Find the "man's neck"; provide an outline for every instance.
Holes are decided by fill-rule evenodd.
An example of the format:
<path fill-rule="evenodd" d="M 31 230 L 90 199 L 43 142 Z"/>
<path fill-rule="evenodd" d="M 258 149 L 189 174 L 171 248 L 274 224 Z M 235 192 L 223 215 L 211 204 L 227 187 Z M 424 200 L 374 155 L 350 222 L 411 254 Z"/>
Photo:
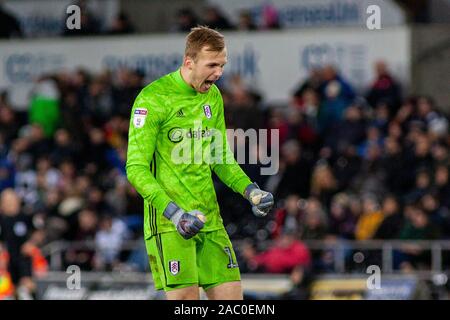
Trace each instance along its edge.
<path fill-rule="evenodd" d="M 192 83 L 191 85 L 191 80 L 190 75 L 191 77 L 191 72 L 185 67 L 183 65 L 180 69 L 182 79 L 191 87 L 193 88 Z"/>

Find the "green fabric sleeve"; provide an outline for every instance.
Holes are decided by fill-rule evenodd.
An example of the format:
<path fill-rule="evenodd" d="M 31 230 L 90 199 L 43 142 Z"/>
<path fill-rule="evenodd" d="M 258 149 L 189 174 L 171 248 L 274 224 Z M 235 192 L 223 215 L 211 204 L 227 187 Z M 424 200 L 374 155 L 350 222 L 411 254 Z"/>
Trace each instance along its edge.
<path fill-rule="evenodd" d="M 155 149 L 160 127 L 165 117 L 161 101 L 154 96 L 142 91 L 137 97 L 133 106 L 130 121 L 126 167 L 127 177 L 129 181 L 143 198 L 160 212 L 164 211 L 171 199 L 157 181 L 154 175 L 151 171 L 150 165 L 154 158 Z"/>

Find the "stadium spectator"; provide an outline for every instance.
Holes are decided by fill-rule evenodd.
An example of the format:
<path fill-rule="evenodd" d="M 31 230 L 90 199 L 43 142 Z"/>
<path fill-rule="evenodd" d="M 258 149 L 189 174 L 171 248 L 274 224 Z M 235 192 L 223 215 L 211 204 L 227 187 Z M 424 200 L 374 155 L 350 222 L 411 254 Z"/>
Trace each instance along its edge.
<path fill-rule="evenodd" d="M 248 265 L 255 271 L 273 273 L 290 273 L 297 265 L 305 266 L 309 266 L 311 262 L 310 252 L 304 243 L 296 239 L 295 234 L 293 230 L 286 229 L 270 248 L 258 254 L 251 246 L 243 253 L 243 257 Z"/>
<path fill-rule="evenodd" d="M 258 93 L 254 92 L 245 84 L 243 79 L 238 75 L 230 75 L 226 88 L 227 110 L 225 110 L 226 119 L 230 122 L 229 127 L 246 130 L 251 128 L 255 129 L 259 129 L 263 127 L 263 114 L 258 105 L 259 99 Z"/>
<path fill-rule="evenodd" d="M 8 272 L 9 255 L 8 251 L 4 247 L 0 241 L 0 301 L 5 300 L 9 300 L 14 298 L 14 293 L 15 289 L 11 277 L 9 270 Z"/>
<path fill-rule="evenodd" d="M 436 110 L 433 99 L 429 97 L 422 96 L 417 99 L 417 120 L 421 122 L 428 130 L 430 138 L 433 137 L 438 138 L 448 133 L 448 121 L 440 112 Z"/>
<path fill-rule="evenodd" d="M 328 229 L 328 215 L 324 208 L 318 199 L 314 197 L 310 197 L 303 201 L 300 229 L 298 236 L 302 241 L 309 241 L 326 240 L 329 238 Z M 326 261 L 327 255 L 331 253 L 327 250 L 312 248 L 310 254 L 314 269 L 321 270 L 327 264 Z"/>
<path fill-rule="evenodd" d="M 421 168 L 415 175 L 415 185 L 410 192 L 406 194 L 405 199 L 406 202 L 416 202 L 420 200 L 429 190 L 431 186 L 431 178 L 427 168 Z"/>
<path fill-rule="evenodd" d="M 120 116 L 128 118 L 129 116 L 129 107 L 132 103 L 134 98 L 139 94 L 143 87 L 143 81 L 145 76 L 142 70 L 132 70 L 125 68 L 120 68 L 116 73 L 115 82 L 113 82 L 112 93 L 112 97 L 115 105 L 114 112 Z"/>
<path fill-rule="evenodd" d="M 412 135 L 414 130 L 413 128 L 407 138 L 412 145 L 412 152 L 406 154 L 410 163 L 411 168 L 411 172 L 417 172 L 424 168 L 432 168 L 433 163 L 431 153 L 431 143 L 429 138 L 426 134 L 421 132 L 416 135 Z"/>
<path fill-rule="evenodd" d="M 329 223 L 328 234 L 337 238 L 349 239 L 350 240 L 354 239 L 354 233 L 357 220 L 350 210 L 350 200 L 349 196 L 345 193 L 341 192 L 333 196 L 330 207 L 329 214 Z"/>
<path fill-rule="evenodd" d="M 406 240 L 428 240 L 439 239 L 440 235 L 440 231 L 438 227 L 432 223 L 424 210 L 418 205 L 412 205 L 409 209 L 406 222 L 400 232 L 399 239 Z M 420 245 L 414 244 L 408 244 L 403 246 L 401 250 L 394 255 L 394 262 L 397 267 L 404 270 L 421 269 L 425 268 L 430 265 L 430 254 L 429 250 L 424 250 Z"/>
<path fill-rule="evenodd" d="M 275 239 L 279 237 L 284 229 L 294 230 L 295 233 L 300 234 L 300 227 L 302 216 L 301 203 L 305 200 L 301 200 L 299 196 L 295 194 L 289 194 L 286 198 L 284 203 L 282 207 L 276 210 L 274 220 L 276 224 L 272 233 L 272 238 Z"/>
<path fill-rule="evenodd" d="M 315 166 L 312 173 L 311 182 L 311 195 L 317 197 L 322 204 L 328 208 L 335 193 L 337 193 L 338 189 L 337 181 L 331 168 L 328 163 L 319 161 Z"/>
<path fill-rule="evenodd" d="M 301 113 L 304 117 L 305 121 L 311 128 L 314 132 L 314 134 L 318 134 L 319 132 L 318 115 L 320 103 L 319 98 L 317 91 L 311 88 L 307 88 L 301 95 L 301 100 L 294 102 L 293 107 L 297 106 L 300 109 Z M 315 144 L 318 141 L 314 140 Z"/>
<path fill-rule="evenodd" d="M 178 10 L 176 14 L 176 21 L 172 31 L 179 32 L 190 32 L 191 28 L 195 27 L 199 24 L 199 20 L 194 12 L 189 8 L 183 8 L 179 10 Z"/>
<path fill-rule="evenodd" d="M 301 240 L 320 240 L 324 239 L 327 233 L 328 225 L 328 221 L 327 214 L 324 209 L 320 201 L 313 197 L 309 197 L 305 202 L 304 208 L 304 212 L 302 215 L 300 233 L 299 235 Z"/>
<path fill-rule="evenodd" d="M 383 219 L 382 221 L 376 230 L 373 238 L 376 239 L 388 240 L 389 239 L 398 239 L 401 230 L 403 226 L 404 220 L 398 199 L 392 194 L 386 196 L 383 200 L 382 207 Z"/>
<path fill-rule="evenodd" d="M 95 251 L 92 245 L 92 243 L 95 239 L 98 227 L 98 214 L 94 210 L 88 209 L 84 209 L 77 214 L 77 225 L 73 228 L 72 233 L 69 237 L 69 240 L 80 242 L 81 247 L 77 248 L 71 248 L 66 252 L 65 259 L 66 265 L 75 265 L 79 266 L 81 270 L 92 271 L 95 267 Z M 91 241 L 91 246 L 92 247 L 85 247 L 90 245 L 81 243 L 87 241 Z"/>
<path fill-rule="evenodd" d="M 400 124 L 403 132 L 407 132 L 409 128 L 408 127 L 408 126 L 413 119 L 414 121 L 414 114 L 416 107 L 416 98 L 414 97 L 408 97 L 408 98 L 404 100 L 394 117 L 396 123 Z"/>
<path fill-rule="evenodd" d="M 365 240 L 372 239 L 374 236 L 376 231 L 381 223 L 383 219 L 383 214 L 377 199 L 373 194 L 368 194 L 363 196 L 362 204 L 363 208 L 362 213 L 357 222 L 355 230 L 355 239 L 360 240 Z"/>
<path fill-rule="evenodd" d="M 30 123 L 40 125 L 44 131 L 44 133 L 47 138 L 51 137 L 59 125 L 60 119 L 60 113 L 59 104 L 60 94 L 55 79 L 52 77 L 42 77 L 37 83 L 32 92 L 32 96 L 29 111 L 29 115 Z"/>
<path fill-rule="evenodd" d="M 29 249 L 40 244 L 37 235 L 38 231 L 33 223 L 32 219 L 23 212 L 20 199 L 17 193 L 12 189 L 6 189 L 0 195 L 0 240 L 5 246 L 9 255 L 9 271 L 13 284 L 17 289 L 16 294 L 21 299 L 30 299 L 34 295 L 36 288 L 33 278 L 32 251 Z"/>
<path fill-rule="evenodd" d="M 319 137 L 317 125 L 314 115 L 310 116 L 296 108 L 289 108 L 287 112 L 288 130 L 288 139 L 296 139 L 302 143 L 305 147 L 311 151 L 313 151 Z"/>
<path fill-rule="evenodd" d="M 5 157 L 1 157 L 1 154 L 0 157 L 0 193 L 4 190 L 9 188 L 13 188 L 15 184 L 15 170 L 13 165 L 14 164 Z"/>
<path fill-rule="evenodd" d="M 37 278 L 41 278 L 45 277 L 48 273 L 49 269 L 48 261 L 44 256 L 39 246 L 29 242 L 23 245 L 23 253 L 30 257 L 31 261 L 33 277 Z M 36 242 L 41 244 L 46 234 L 39 232 L 35 234 Z"/>
<path fill-rule="evenodd" d="M 424 194 L 420 200 L 420 205 L 423 209 L 429 218 L 430 222 L 435 225 L 440 227 L 441 235 L 443 239 L 448 239 L 450 236 L 450 214 L 449 209 L 441 205 L 438 199 L 435 191 L 430 191 Z"/>
<path fill-rule="evenodd" d="M 101 215 L 108 214 L 112 211 L 105 199 L 104 196 L 104 192 L 103 188 L 97 185 L 93 185 L 89 187 L 89 188 L 86 192 L 87 194 L 86 205 L 91 209 L 95 211 L 99 214 Z"/>
<path fill-rule="evenodd" d="M 83 163 L 91 165 L 94 172 L 105 171 L 109 169 L 110 167 L 107 160 L 107 153 L 111 148 L 107 142 L 104 131 L 100 128 L 94 127 L 88 131 L 89 136 L 89 140 L 85 142 L 85 151 L 83 155 Z"/>
<path fill-rule="evenodd" d="M 12 108 L 5 102 L 0 103 L 0 138 L 2 142 L 2 146 L 4 144 L 8 146 L 10 145 L 14 137 L 17 135 L 19 127 L 19 122 Z M 0 151 L 0 156 L 5 153 L 5 150 Z"/>
<path fill-rule="evenodd" d="M 302 197 L 307 197 L 310 191 L 309 187 L 309 183 L 312 172 L 312 166 L 311 161 L 304 156 L 304 153 L 300 144 L 297 140 L 290 140 L 283 144 L 281 148 L 282 164 L 279 173 L 279 181 L 277 185 L 275 194 L 277 197 L 284 198 L 291 193 L 295 193 Z"/>
<path fill-rule="evenodd" d="M 316 93 L 318 93 L 321 85 L 322 85 L 323 81 L 322 73 L 322 69 L 316 66 L 310 68 L 307 78 L 294 90 L 293 94 L 294 104 L 301 106 L 305 103 L 304 100 L 304 93 L 309 90 L 311 90 Z"/>
<path fill-rule="evenodd" d="M 352 145 L 348 145 L 341 153 L 336 155 L 332 164 L 333 172 L 337 180 L 339 190 L 351 190 L 352 184 L 355 178 L 358 174 L 361 169 L 364 160 L 359 157 L 356 150 L 356 147 Z"/>
<path fill-rule="evenodd" d="M 433 160 L 433 167 L 435 168 L 441 165 L 448 166 L 450 165 L 450 156 L 448 147 L 444 140 L 438 140 L 433 143 L 431 151 L 432 156 Z"/>
<path fill-rule="evenodd" d="M 382 195 L 385 189 L 385 181 L 386 177 L 383 168 L 381 164 L 381 148 L 375 144 L 371 144 L 368 149 L 366 161 L 363 161 L 360 167 L 358 172 L 353 179 L 351 186 L 352 190 L 361 194 L 368 193 L 372 193 L 378 195 Z"/>
<path fill-rule="evenodd" d="M 82 190 L 76 188 L 78 187 L 75 183 L 79 178 L 77 175 L 75 164 L 68 158 L 59 164 L 58 169 L 60 173 L 59 185 L 58 186 L 65 194 L 66 196 L 71 195 L 81 195 L 85 196 L 88 189 Z M 79 192 L 72 192 L 76 190 Z"/>
<path fill-rule="evenodd" d="M 385 175 L 385 185 L 388 191 L 398 196 L 404 193 L 409 186 L 409 185 L 405 183 L 406 177 L 409 173 L 405 171 L 404 158 L 402 151 L 402 146 L 396 138 L 389 135 L 385 140 L 383 151 L 380 161 Z"/>
<path fill-rule="evenodd" d="M 346 108 L 343 115 L 343 119 L 339 120 L 338 119 L 330 125 L 330 134 L 324 133 L 325 146 L 330 147 L 335 152 L 341 153 L 350 145 L 356 146 L 363 142 L 365 138 L 367 121 L 364 116 L 363 111 L 358 105 L 351 105 Z"/>
<path fill-rule="evenodd" d="M 49 242 L 65 239 L 67 233 L 69 228 L 69 218 L 65 216 L 61 215 L 61 211 L 59 209 L 59 205 L 62 201 L 62 193 L 56 188 L 49 190 L 43 195 L 40 206 L 39 211 L 35 213 L 37 215 L 42 212 L 45 220 L 45 224 L 44 228 L 46 236 L 45 242 L 51 243 Z"/>
<path fill-rule="evenodd" d="M 131 21 L 130 20 L 129 16 L 124 12 L 119 12 L 119 13 L 114 19 L 110 28 L 107 32 L 107 34 L 113 35 L 117 35 L 130 34 L 135 32 L 135 28 Z"/>
<path fill-rule="evenodd" d="M 368 126 L 366 130 L 366 138 L 358 147 L 358 154 L 363 158 L 368 159 L 369 157 L 369 151 L 372 146 L 377 146 L 378 148 L 377 149 L 381 151 L 383 147 L 384 141 L 383 137 L 378 127 L 374 126 Z"/>
<path fill-rule="evenodd" d="M 61 128 L 57 129 L 54 135 L 54 144 L 53 149 L 50 154 L 48 158 L 41 158 L 48 162 L 43 164 L 46 169 L 50 169 L 52 164 L 58 166 L 65 160 L 69 160 L 71 159 L 78 163 L 79 157 L 79 152 L 77 144 L 74 144 L 71 135 L 68 130 Z"/>
<path fill-rule="evenodd" d="M 107 73 L 100 76 L 93 78 L 88 87 L 89 93 L 84 100 L 85 106 L 88 113 L 93 124 L 97 126 L 100 126 L 106 123 L 113 115 L 115 110 L 113 110 L 114 106 L 113 99 L 113 89 L 110 85 Z"/>
<path fill-rule="evenodd" d="M 212 29 L 215 29 L 219 31 L 224 31 L 236 29 L 235 28 L 230 22 L 226 16 L 219 10 L 219 8 L 213 6 L 209 6 L 204 9 L 204 13 L 203 18 L 204 16 L 203 24 L 207 26 Z"/>
<path fill-rule="evenodd" d="M 276 9 L 273 5 L 269 3 L 265 3 L 262 8 L 262 19 L 260 27 L 260 29 L 265 30 L 280 29 L 281 27 L 280 23 L 279 22 L 279 15 Z"/>
<path fill-rule="evenodd" d="M 237 27 L 238 31 L 254 31 L 258 29 L 256 25 L 253 20 L 251 13 L 247 10 L 241 10 L 239 14 L 239 21 Z"/>
<path fill-rule="evenodd" d="M 389 71 L 385 61 L 377 61 L 374 66 L 376 77 L 369 90 L 366 96 L 368 102 L 373 108 L 377 108 L 380 104 L 384 104 L 388 106 L 390 116 L 395 115 L 397 111 L 400 106 L 401 100 L 401 89 L 399 84 L 393 77 Z"/>
<path fill-rule="evenodd" d="M 99 225 L 99 229 L 95 236 L 96 250 L 97 248 L 95 259 L 96 270 L 105 270 L 110 271 L 119 267 L 123 242 L 129 238 L 129 233 L 124 222 L 117 218 L 104 214 L 100 220 Z"/>
<path fill-rule="evenodd" d="M 436 167 L 434 174 L 434 187 L 437 193 L 437 196 L 440 203 L 447 208 L 450 208 L 450 191 L 449 174 L 449 170 L 447 166 L 443 165 L 440 165 Z"/>
<path fill-rule="evenodd" d="M 371 118 L 370 125 L 375 127 L 379 129 L 381 134 L 384 138 L 387 134 L 390 117 L 388 105 L 385 103 L 380 103 L 375 107 L 373 119 L 372 120 Z"/>
<path fill-rule="evenodd" d="M 266 127 L 268 130 L 268 136 L 271 137 L 272 135 L 272 130 L 278 130 L 279 138 L 279 144 L 282 145 L 286 142 L 289 136 L 289 124 L 285 117 L 284 110 L 279 107 L 272 107 L 269 111 Z M 272 140 L 268 139 L 269 146 Z"/>
<path fill-rule="evenodd" d="M 353 101 L 355 97 L 354 91 L 350 84 L 340 75 L 334 66 L 330 65 L 326 65 L 322 71 L 323 82 L 319 88 L 319 92 L 322 99 L 320 110 L 319 120 L 322 130 L 326 131 L 332 123 L 343 118 L 344 111 Z"/>

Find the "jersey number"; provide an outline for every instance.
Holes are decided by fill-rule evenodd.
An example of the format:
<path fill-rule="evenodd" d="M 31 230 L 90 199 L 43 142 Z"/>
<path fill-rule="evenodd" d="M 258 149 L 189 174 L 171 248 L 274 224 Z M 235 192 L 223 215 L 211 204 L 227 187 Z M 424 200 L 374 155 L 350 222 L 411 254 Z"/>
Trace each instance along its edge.
<path fill-rule="evenodd" d="M 228 247 L 224 247 L 224 250 L 226 254 L 227 254 L 229 259 L 229 263 L 227 264 L 227 268 L 234 268 L 238 267 L 238 264 L 233 261 L 232 252 L 231 254 L 231 249 Z"/>

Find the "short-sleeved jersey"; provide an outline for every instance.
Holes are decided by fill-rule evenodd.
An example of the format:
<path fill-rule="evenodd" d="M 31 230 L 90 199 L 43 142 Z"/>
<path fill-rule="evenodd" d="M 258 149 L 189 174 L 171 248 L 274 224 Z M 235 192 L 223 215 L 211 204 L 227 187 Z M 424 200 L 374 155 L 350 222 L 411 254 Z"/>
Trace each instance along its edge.
<path fill-rule="evenodd" d="M 219 89 L 214 85 L 205 93 L 198 93 L 184 81 L 180 69 L 162 77 L 145 87 L 136 98 L 131 113 L 126 167 L 128 179 L 144 199 L 144 234 L 146 238 L 159 233 L 177 230 L 172 222 L 162 215 L 170 200 L 186 211 L 199 210 L 205 214 L 207 221 L 201 232 L 217 230 L 224 227 L 221 217 L 212 179 L 212 170 L 229 187 L 234 191 L 242 194 L 251 181 L 236 162 L 227 142 L 223 102 Z"/>

